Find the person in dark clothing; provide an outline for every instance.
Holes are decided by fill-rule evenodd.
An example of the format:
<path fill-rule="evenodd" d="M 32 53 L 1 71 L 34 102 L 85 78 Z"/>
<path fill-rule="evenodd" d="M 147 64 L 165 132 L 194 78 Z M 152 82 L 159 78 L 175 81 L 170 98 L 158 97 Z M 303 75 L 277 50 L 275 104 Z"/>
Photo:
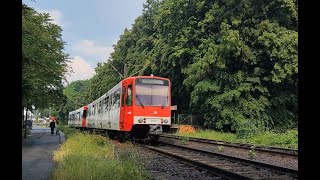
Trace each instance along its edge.
<path fill-rule="evenodd" d="M 55 121 L 52 121 L 50 122 L 51 134 L 54 134 L 55 125 Z"/>

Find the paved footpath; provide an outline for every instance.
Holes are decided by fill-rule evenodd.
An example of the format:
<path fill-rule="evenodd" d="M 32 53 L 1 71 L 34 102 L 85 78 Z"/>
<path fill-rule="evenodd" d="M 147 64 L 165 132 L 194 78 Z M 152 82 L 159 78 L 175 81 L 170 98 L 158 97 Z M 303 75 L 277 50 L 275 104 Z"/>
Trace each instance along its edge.
<path fill-rule="evenodd" d="M 53 154 L 54 150 L 59 149 L 60 145 L 64 140 L 64 136 L 62 132 L 58 133 L 61 135 L 55 135 L 57 134 L 51 135 L 50 132 L 50 128 L 38 127 L 33 127 L 30 135 L 28 135 L 26 139 L 22 138 L 22 180 L 50 180 L 50 178 L 54 168 Z"/>

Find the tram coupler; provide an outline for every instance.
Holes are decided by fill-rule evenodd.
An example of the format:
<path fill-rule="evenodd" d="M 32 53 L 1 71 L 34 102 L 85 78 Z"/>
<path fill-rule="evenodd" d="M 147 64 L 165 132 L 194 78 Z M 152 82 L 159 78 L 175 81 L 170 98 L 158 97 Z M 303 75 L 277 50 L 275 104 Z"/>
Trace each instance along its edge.
<path fill-rule="evenodd" d="M 160 125 L 149 125 L 150 129 L 149 131 L 149 135 L 158 135 L 163 134 L 162 126 Z"/>

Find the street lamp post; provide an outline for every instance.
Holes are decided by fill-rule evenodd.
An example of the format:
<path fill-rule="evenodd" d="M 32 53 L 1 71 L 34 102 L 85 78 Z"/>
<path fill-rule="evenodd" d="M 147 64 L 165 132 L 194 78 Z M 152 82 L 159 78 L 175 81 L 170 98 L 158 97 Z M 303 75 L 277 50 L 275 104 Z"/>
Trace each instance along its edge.
<path fill-rule="evenodd" d="M 24 131 L 24 139 L 26 139 L 27 129 L 27 115 L 28 117 L 27 110 L 28 110 L 26 107 L 25 116 Z"/>

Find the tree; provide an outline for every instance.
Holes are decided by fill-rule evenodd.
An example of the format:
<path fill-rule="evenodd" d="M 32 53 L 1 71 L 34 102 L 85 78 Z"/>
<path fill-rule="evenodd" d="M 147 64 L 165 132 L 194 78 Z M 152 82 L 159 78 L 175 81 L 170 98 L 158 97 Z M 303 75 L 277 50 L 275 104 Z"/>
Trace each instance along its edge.
<path fill-rule="evenodd" d="M 67 98 L 67 103 L 61 105 L 55 109 L 58 113 L 57 114 L 58 118 L 61 122 L 65 122 L 68 118 L 68 116 L 69 112 L 79 108 L 89 103 L 90 101 L 86 98 L 89 88 L 89 84 L 90 80 L 80 80 L 72 82 L 64 88 L 63 93 Z"/>
<path fill-rule="evenodd" d="M 198 28 L 201 32 L 199 39 L 202 39 L 196 50 L 196 54 L 187 68 L 182 70 L 187 76 L 183 83 L 192 89 L 190 105 L 200 112 L 205 112 L 206 125 L 212 128 L 233 130 L 244 133 L 260 129 L 291 128 L 297 126 L 297 106 L 298 58 L 297 7 L 295 1 L 257 1 L 243 0 L 241 1 L 217 1 L 209 3 L 203 0 L 200 7 L 206 10 L 204 18 L 198 19 Z"/>
<path fill-rule="evenodd" d="M 51 106 L 58 105 L 65 102 L 67 98 L 62 94 L 64 76 L 68 69 L 66 62 L 67 62 L 68 55 L 63 52 L 65 43 L 61 37 L 61 33 L 62 29 L 57 25 L 52 23 L 48 13 L 37 13 L 34 9 L 23 4 L 22 9 L 22 106 L 31 109 L 32 104 L 37 108 L 45 108 Z"/>
<path fill-rule="evenodd" d="M 147 0 L 143 10 L 143 14 L 136 19 L 131 29 L 125 29 L 116 45 L 110 59 L 107 63 L 99 64 L 96 70 L 96 74 L 90 81 L 85 99 L 89 102 L 99 97 L 113 86 L 119 82 L 121 78 L 111 66 L 115 67 L 123 75 L 124 64 L 128 65 L 128 74 L 147 75 L 153 74 L 159 76 L 168 77 L 172 83 L 172 104 L 179 104 L 179 112 L 188 112 L 205 117 L 205 127 L 228 131 L 235 131 L 243 135 L 265 129 L 285 129 L 297 127 L 298 117 L 297 109 L 298 93 L 297 87 L 298 79 L 298 14 L 297 0 L 240 0 L 218 1 L 201 0 L 197 1 L 173 0 Z"/>

